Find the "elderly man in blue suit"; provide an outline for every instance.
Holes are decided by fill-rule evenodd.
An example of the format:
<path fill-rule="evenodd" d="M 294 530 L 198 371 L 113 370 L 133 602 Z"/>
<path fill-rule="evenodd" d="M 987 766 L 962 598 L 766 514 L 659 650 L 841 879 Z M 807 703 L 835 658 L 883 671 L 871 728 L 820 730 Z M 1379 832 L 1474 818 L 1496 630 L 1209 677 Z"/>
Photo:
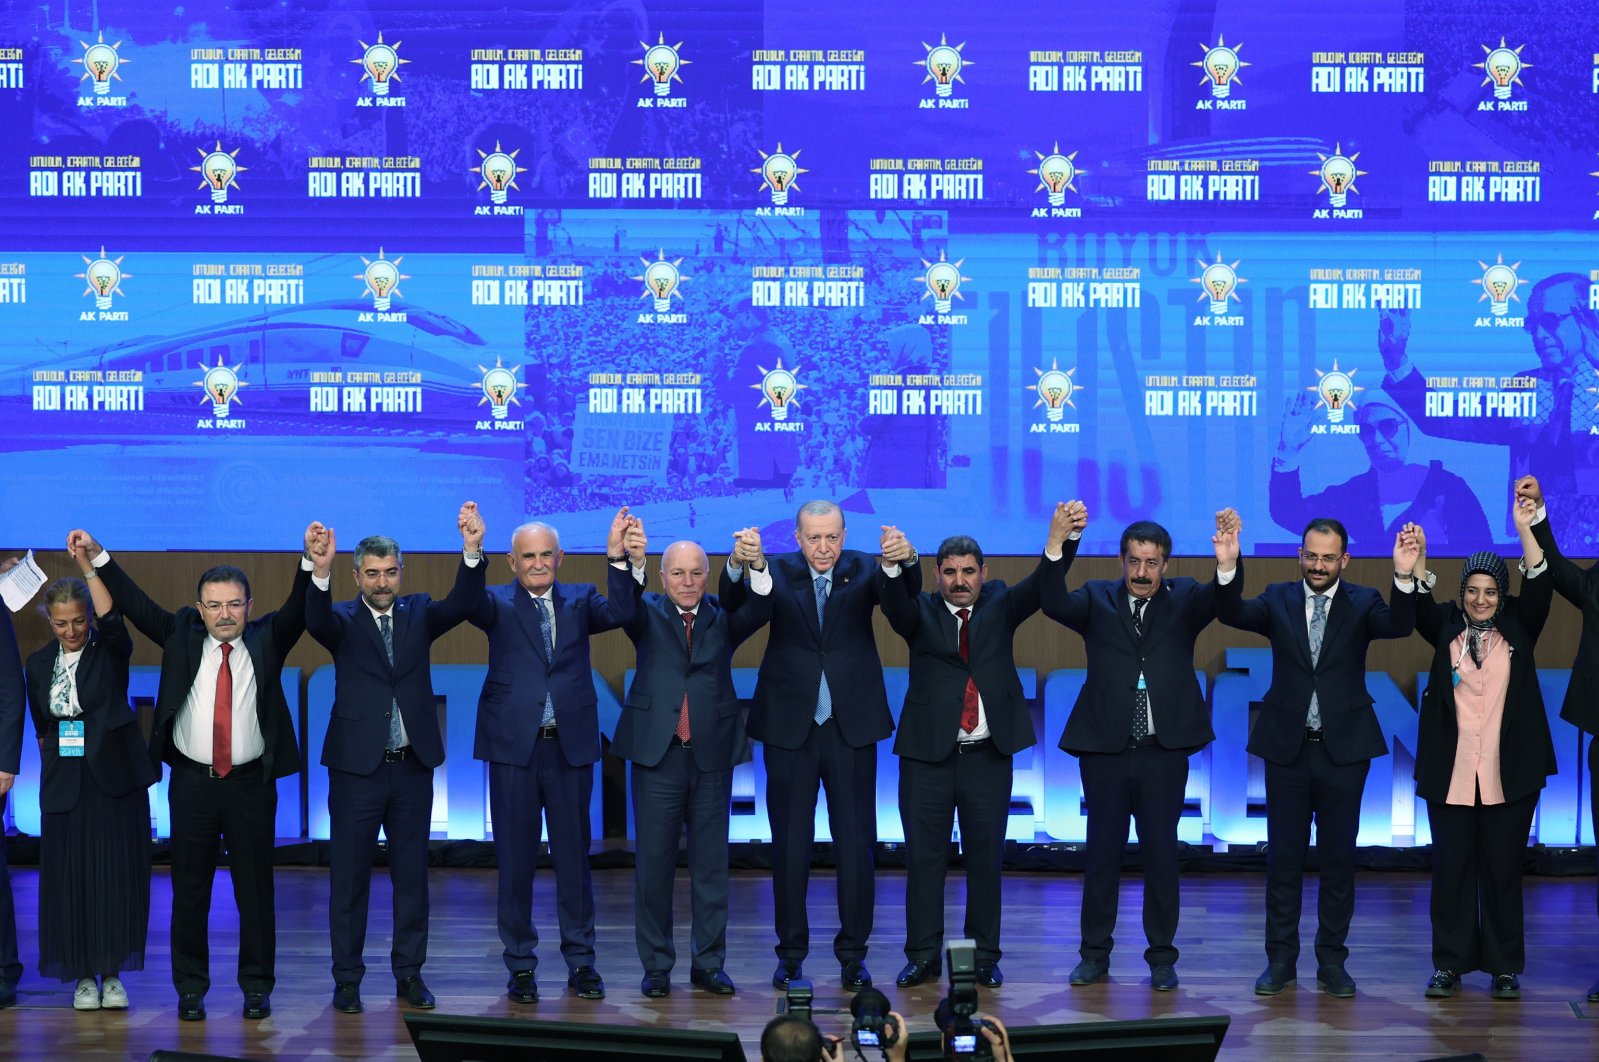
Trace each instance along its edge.
<path fill-rule="evenodd" d="M 335 1011 L 359 1014 L 371 871 L 380 826 L 387 840 L 393 904 L 392 966 L 399 999 L 417 1009 L 433 1009 L 436 1000 L 420 977 L 428 943 L 428 847 L 433 805 L 433 772 L 445 758 L 430 668 L 431 643 L 466 619 L 483 597 L 485 573 L 481 549 L 484 527 L 475 503 L 468 501 L 457 514 L 464 552 L 451 593 L 440 602 L 423 593 L 400 596 L 404 560 L 398 543 L 382 535 L 363 538 L 353 553 L 353 575 L 360 597 L 335 605 L 331 593 L 331 566 L 335 550 L 334 528 L 324 530 L 311 551 L 315 570 L 306 594 L 306 630 L 334 657 L 335 695 L 320 762 L 329 769 L 330 861 L 330 921 Z"/>
<path fill-rule="evenodd" d="M 644 972 L 640 990 L 650 999 L 667 996 L 676 953 L 672 936 L 672 895 L 679 840 L 686 826 L 692 919 L 691 984 L 715 995 L 732 995 L 736 988 L 724 970 L 728 908 L 728 843 L 732 768 L 750 757 L 744 719 L 732 685 L 731 660 L 734 650 L 770 618 L 771 579 L 755 528 L 738 531 L 732 561 L 747 569 L 750 593 L 739 608 L 725 612 L 715 597 L 705 595 L 710 564 L 700 545 L 682 540 L 669 546 L 662 556 L 661 577 L 665 594 L 646 594 L 625 629 L 638 650 L 636 668 L 611 751 L 629 761 L 636 834 L 636 942 Z"/>
<path fill-rule="evenodd" d="M 561 584 L 556 578 L 564 555 L 556 529 L 541 522 L 524 523 L 513 532 L 509 563 L 515 581 L 487 589 L 470 621 L 489 636 L 489 668 L 477 708 L 474 757 L 488 762 L 490 802 L 499 870 L 498 926 L 508 973 L 507 996 L 513 1002 L 530 1005 L 539 999 L 535 976 L 538 935 L 532 920 L 532 882 L 539 855 L 541 817 L 548 829 L 550 858 L 556 875 L 557 916 L 569 987 L 580 999 L 603 999 L 605 988 L 595 964 L 594 901 L 588 859 L 591 830 L 589 814 L 595 767 L 601 756 L 597 703 L 590 667 L 589 636 L 622 627 L 633 615 L 636 582 L 630 568 L 642 570 L 646 541 L 642 523 L 623 507 L 616 514 L 607 537 L 607 593 L 603 595 L 591 584 Z"/>

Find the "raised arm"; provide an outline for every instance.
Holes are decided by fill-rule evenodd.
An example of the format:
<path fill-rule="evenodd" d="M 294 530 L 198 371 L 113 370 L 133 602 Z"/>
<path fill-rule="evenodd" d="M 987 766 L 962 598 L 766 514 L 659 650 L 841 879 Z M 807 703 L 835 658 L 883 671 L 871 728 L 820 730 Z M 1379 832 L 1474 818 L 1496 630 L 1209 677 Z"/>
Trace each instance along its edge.
<path fill-rule="evenodd" d="M 449 595 L 441 601 L 431 601 L 426 612 L 430 639 L 436 639 L 473 615 L 486 596 L 486 559 L 482 552 L 485 524 L 475 502 L 467 501 L 458 512 L 458 528 L 462 536 L 462 561 L 458 566 L 455 580 Z"/>
<path fill-rule="evenodd" d="M 334 529 L 314 522 L 313 527 L 318 529 L 309 551 L 313 566 L 313 580 L 306 585 L 305 621 L 307 630 L 315 640 L 331 653 L 336 652 L 343 639 L 343 628 L 332 612 L 332 596 L 331 585 L 324 589 L 318 585 L 318 581 L 327 582 L 331 581 L 331 568 L 336 552 L 336 536 Z"/>
<path fill-rule="evenodd" d="M 89 588 L 96 618 L 103 618 L 112 612 L 114 603 L 110 592 L 99 578 L 86 551 L 80 548 L 69 535 L 66 545 L 66 551 L 78 568 L 81 577 Z"/>
<path fill-rule="evenodd" d="M 76 529 L 68 534 L 68 552 L 76 550 L 82 553 L 98 573 L 111 597 L 115 608 L 145 636 L 160 645 L 164 645 L 176 629 L 176 616 L 153 602 L 121 568 L 114 557 L 109 557 L 97 566 L 92 563 L 104 553 L 103 547 L 85 530 Z"/>
<path fill-rule="evenodd" d="M 1599 563 L 1585 570 L 1564 556 L 1558 548 L 1547 512 L 1547 507 L 1538 482 L 1534 476 L 1524 476 L 1515 483 L 1516 501 L 1529 500 L 1537 508 L 1545 509 L 1546 518 L 1535 522 L 1531 528 L 1534 543 L 1541 551 L 1549 566 L 1548 574 L 1552 581 L 1553 589 L 1568 601 L 1580 609 L 1584 607 L 1590 582 Z"/>
<path fill-rule="evenodd" d="M 21 659 L 9 609 L 0 603 L 0 799 L 9 791 L 19 770 L 22 744 L 22 724 L 25 702 L 25 685 Z M 19 563 L 18 558 L 11 558 L 0 567 L 0 573 Z"/>
<path fill-rule="evenodd" d="M 604 598 L 592 603 L 590 614 L 590 633 L 597 633 L 622 628 L 629 631 L 630 637 L 643 617 L 641 603 L 644 590 L 644 573 L 647 549 L 647 537 L 643 520 L 628 513 L 622 539 L 622 553 L 626 558 L 626 564 L 607 563 L 607 590 Z"/>
<path fill-rule="evenodd" d="M 1527 631 L 1532 641 L 1536 642 L 1547 620 L 1553 593 L 1553 582 L 1548 571 L 1538 571 L 1545 558 L 1532 532 L 1533 524 L 1537 517 L 1538 506 L 1529 498 L 1518 498 L 1513 501 L 1513 517 L 1523 546 L 1521 592 L 1512 602 L 1517 619 Z"/>
<path fill-rule="evenodd" d="M 902 554 L 902 545 L 908 547 L 905 536 L 894 527 L 884 525 L 880 542 L 881 560 L 874 574 L 874 582 L 880 608 L 894 630 L 909 642 L 919 631 L 920 615 L 916 599 L 919 591 L 908 578 L 904 566 L 898 561 L 890 562 L 886 559 L 891 555 L 898 556 Z M 891 576 L 889 567 L 897 567 L 897 574 Z"/>
<path fill-rule="evenodd" d="M 285 657 L 306 629 L 306 598 L 314 566 L 312 550 L 322 525 L 314 521 L 305 528 L 302 557 L 297 564 L 295 577 L 288 595 L 283 604 L 270 618 L 270 624 L 277 650 Z"/>

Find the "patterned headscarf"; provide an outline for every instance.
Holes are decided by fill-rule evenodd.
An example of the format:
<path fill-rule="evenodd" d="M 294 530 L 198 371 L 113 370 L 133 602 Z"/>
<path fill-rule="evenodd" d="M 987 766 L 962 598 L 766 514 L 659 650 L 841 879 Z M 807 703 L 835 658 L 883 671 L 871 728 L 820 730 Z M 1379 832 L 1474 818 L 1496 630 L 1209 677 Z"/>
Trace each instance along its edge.
<path fill-rule="evenodd" d="M 1484 636 L 1495 627 L 1497 618 L 1509 593 L 1509 578 L 1508 569 L 1503 559 L 1496 554 L 1486 551 L 1480 551 L 1471 555 L 1466 561 L 1463 568 L 1460 587 L 1460 603 L 1467 622 L 1468 648 L 1473 662 L 1480 668 L 1482 661 L 1482 645 Z M 1492 577 L 1498 588 L 1499 604 L 1494 614 L 1485 621 L 1475 621 L 1465 609 L 1464 599 L 1468 580 L 1473 574 L 1486 574 Z"/>

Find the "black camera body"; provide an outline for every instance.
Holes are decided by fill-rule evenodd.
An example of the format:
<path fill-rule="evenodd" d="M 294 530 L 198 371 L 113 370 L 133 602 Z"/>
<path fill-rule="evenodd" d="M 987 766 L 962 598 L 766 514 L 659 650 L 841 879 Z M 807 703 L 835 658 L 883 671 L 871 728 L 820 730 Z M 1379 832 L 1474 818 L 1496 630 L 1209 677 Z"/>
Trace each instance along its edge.
<path fill-rule="evenodd" d="M 889 1017 L 891 1006 L 885 994 L 874 987 L 867 987 L 856 994 L 850 1004 L 853 1021 L 851 1031 L 851 1039 L 857 1047 L 875 1047 L 886 1050 L 898 1042 L 898 1027 Z"/>
<path fill-rule="evenodd" d="M 946 967 L 949 979 L 949 994 L 939 1005 L 934 1019 L 943 1036 L 943 1050 L 945 1059 L 985 1061 L 993 1059 L 992 1045 L 981 1031 L 984 1027 L 993 1028 L 992 1024 L 977 1016 L 979 1004 L 976 973 L 975 942 L 969 939 L 949 941 L 946 950 Z"/>

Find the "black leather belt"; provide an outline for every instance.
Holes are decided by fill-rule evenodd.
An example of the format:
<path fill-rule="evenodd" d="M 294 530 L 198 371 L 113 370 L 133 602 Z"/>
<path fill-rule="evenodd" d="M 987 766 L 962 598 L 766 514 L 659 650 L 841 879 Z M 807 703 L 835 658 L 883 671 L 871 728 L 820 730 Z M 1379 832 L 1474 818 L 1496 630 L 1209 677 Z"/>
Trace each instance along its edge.
<path fill-rule="evenodd" d="M 1142 738 L 1129 738 L 1126 748 L 1130 749 L 1150 747 L 1157 744 L 1157 739 L 1155 735 L 1147 735 Z"/>
<path fill-rule="evenodd" d="M 170 751 L 172 765 L 202 773 L 213 779 L 229 779 L 242 776 L 251 777 L 258 775 L 262 765 L 259 758 L 240 764 L 234 764 L 226 776 L 217 775 L 212 764 L 201 763 L 184 756 L 173 747 Z"/>
<path fill-rule="evenodd" d="M 390 750 L 385 750 L 383 758 L 385 762 L 402 762 L 411 757 L 412 753 L 412 746 L 405 746 Z"/>
<path fill-rule="evenodd" d="M 1323 741 L 1324 730 L 1320 729 L 1314 729 L 1307 727 L 1305 731 L 1305 739 L 1308 741 L 1319 742 Z"/>
<path fill-rule="evenodd" d="M 549 740 L 555 740 L 557 732 L 557 726 L 554 724 L 539 727 L 537 736 L 542 739 Z"/>
<path fill-rule="evenodd" d="M 993 743 L 991 738 L 980 739 L 967 741 L 958 741 L 956 748 L 957 755 L 963 755 L 975 752 L 989 747 Z"/>

